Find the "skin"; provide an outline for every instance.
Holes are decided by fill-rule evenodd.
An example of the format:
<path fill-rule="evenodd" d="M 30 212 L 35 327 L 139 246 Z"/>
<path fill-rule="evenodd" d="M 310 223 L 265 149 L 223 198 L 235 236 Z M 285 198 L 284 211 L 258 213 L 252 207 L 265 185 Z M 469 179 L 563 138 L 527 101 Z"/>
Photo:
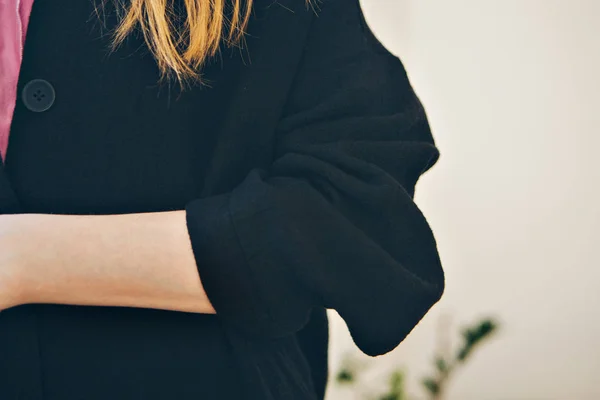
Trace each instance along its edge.
<path fill-rule="evenodd" d="M 186 226 L 185 210 L 177 211 L 107 215 L 13 214 L 0 216 L 0 310 L 27 303 L 45 303 L 79 305 L 140 307 L 209 314 L 216 314 L 204 290 L 198 272 Z"/>

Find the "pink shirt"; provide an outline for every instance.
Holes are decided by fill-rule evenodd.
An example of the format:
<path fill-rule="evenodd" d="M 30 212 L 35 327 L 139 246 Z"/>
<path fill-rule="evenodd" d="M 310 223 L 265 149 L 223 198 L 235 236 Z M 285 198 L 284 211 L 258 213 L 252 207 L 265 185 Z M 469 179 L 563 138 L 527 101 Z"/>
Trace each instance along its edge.
<path fill-rule="evenodd" d="M 8 142 L 11 123 L 17 96 L 16 89 L 21 62 L 26 31 L 32 6 L 34 0 L 0 0 L 0 155 L 5 159 Z"/>

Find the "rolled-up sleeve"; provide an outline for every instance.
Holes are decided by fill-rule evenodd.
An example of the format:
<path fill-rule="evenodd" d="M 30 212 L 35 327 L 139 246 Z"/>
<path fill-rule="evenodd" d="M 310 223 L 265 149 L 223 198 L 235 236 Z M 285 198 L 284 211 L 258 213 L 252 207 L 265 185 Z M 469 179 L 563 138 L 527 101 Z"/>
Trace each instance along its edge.
<path fill-rule="evenodd" d="M 357 0 L 331 0 L 323 2 L 321 13 L 310 34 L 302 63 L 277 129 L 274 163 L 267 169 L 254 169 L 230 192 L 190 201 L 186 206 L 186 221 L 201 280 L 213 307 L 224 322 L 249 335 L 277 338 L 295 333 L 307 323 L 312 307 L 335 309 L 346 323 L 356 345 L 366 354 L 374 356 L 389 352 L 403 340 L 441 296 L 444 290 L 444 276 L 434 237 L 428 223 L 414 201 L 414 189 L 419 177 L 436 163 L 439 153 L 433 139 L 424 108 L 412 88 L 402 62 L 379 44 L 367 26 Z"/>

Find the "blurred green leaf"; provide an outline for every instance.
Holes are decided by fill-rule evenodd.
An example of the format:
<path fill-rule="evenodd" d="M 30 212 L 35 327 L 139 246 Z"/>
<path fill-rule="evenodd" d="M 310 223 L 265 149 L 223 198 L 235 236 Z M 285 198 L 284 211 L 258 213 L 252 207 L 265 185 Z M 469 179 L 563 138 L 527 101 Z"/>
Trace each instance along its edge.
<path fill-rule="evenodd" d="M 402 371 L 396 370 L 391 374 L 390 379 L 390 385 L 393 391 L 403 390 L 404 384 L 404 374 Z"/>
<path fill-rule="evenodd" d="M 382 396 L 377 399 L 380 400 L 403 400 L 403 398 L 402 397 L 398 397 L 397 394 L 391 393 L 387 393 L 389 394 L 382 395 Z"/>
<path fill-rule="evenodd" d="M 445 374 L 448 370 L 448 364 L 446 360 L 442 357 L 437 357 L 435 363 L 436 366 L 438 371 L 443 374 Z"/>
<path fill-rule="evenodd" d="M 485 319 L 476 326 L 463 330 L 463 335 L 465 342 L 462 348 L 457 352 L 457 360 L 463 363 L 471 353 L 475 345 L 476 345 L 496 331 L 498 326 L 496 322 L 491 319 Z"/>
<path fill-rule="evenodd" d="M 400 370 L 396 370 L 390 375 L 389 382 L 390 387 L 389 392 L 385 394 L 380 396 L 377 400 L 406 400 L 404 388 L 404 383 L 405 379 L 404 376 L 404 372 Z"/>
<path fill-rule="evenodd" d="M 353 372 L 348 369 L 344 368 L 338 372 L 336 379 L 337 382 L 342 383 L 350 383 L 355 381 L 355 377 Z"/>
<path fill-rule="evenodd" d="M 440 389 L 439 383 L 434 379 L 432 378 L 424 378 L 422 382 L 424 386 L 432 395 L 436 395 L 439 393 Z"/>
<path fill-rule="evenodd" d="M 457 360 L 461 362 L 465 361 L 465 360 L 470 352 L 471 346 L 467 346 L 469 347 L 465 347 L 460 350 L 457 355 Z"/>
<path fill-rule="evenodd" d="M 485 337 L 494 332 L 497 328 L 497 323 L 491 319 L 487 319 L 480 323 L 478 330 L 481 338 Z"/>

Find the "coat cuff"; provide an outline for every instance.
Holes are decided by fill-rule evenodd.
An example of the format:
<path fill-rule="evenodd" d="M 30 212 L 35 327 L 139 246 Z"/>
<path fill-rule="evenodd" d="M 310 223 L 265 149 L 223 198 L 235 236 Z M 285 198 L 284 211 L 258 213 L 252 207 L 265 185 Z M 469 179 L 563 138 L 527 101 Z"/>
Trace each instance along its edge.
<path fill-rule="evenodd" d="M 268 316 L 257 296 L 253 278 L 247 265 L 246 258 L 237 237 L 229 209 L 230 192 L 220 195 L 199 199 L 195 199 L 186 204 L 185 208 L 188 233 L 202 284 L 212 306 L 225 323 L 232 324 L 236 329 L 251 330 L 267 322 Z"/>
<path fill-rule="evenodd" d="M 234 195 L 230 192 L 222 194 L 190 201 L 185 206 L 187 227 L 200 278 L 208 298 L 216 312 L 223 322 L 245 334 L 261 338 L 276 338 L 294 334 L 307 323 L 312 305 L 306 299 L 307 294 L 300 291 L 285 267 L 281 263 L 257 254 L 263 249 L 271 250 L 272 246 L 279 247 L 271 235 L 277 236 L 276 222 L 279 218 L 273 209 L 257 211 L 243 201 L 242 211 L 237 214 L 231 212 L 230 205 Z M 239 216 L 247 211 L 255 217 Z M 273 233 L 265 234 L 264 227 L 271 227 L 266 231 Z M 243 243 L 251 247 L 245 249 Z M 240 196 L 246 199 L 247 194 Z"/>

